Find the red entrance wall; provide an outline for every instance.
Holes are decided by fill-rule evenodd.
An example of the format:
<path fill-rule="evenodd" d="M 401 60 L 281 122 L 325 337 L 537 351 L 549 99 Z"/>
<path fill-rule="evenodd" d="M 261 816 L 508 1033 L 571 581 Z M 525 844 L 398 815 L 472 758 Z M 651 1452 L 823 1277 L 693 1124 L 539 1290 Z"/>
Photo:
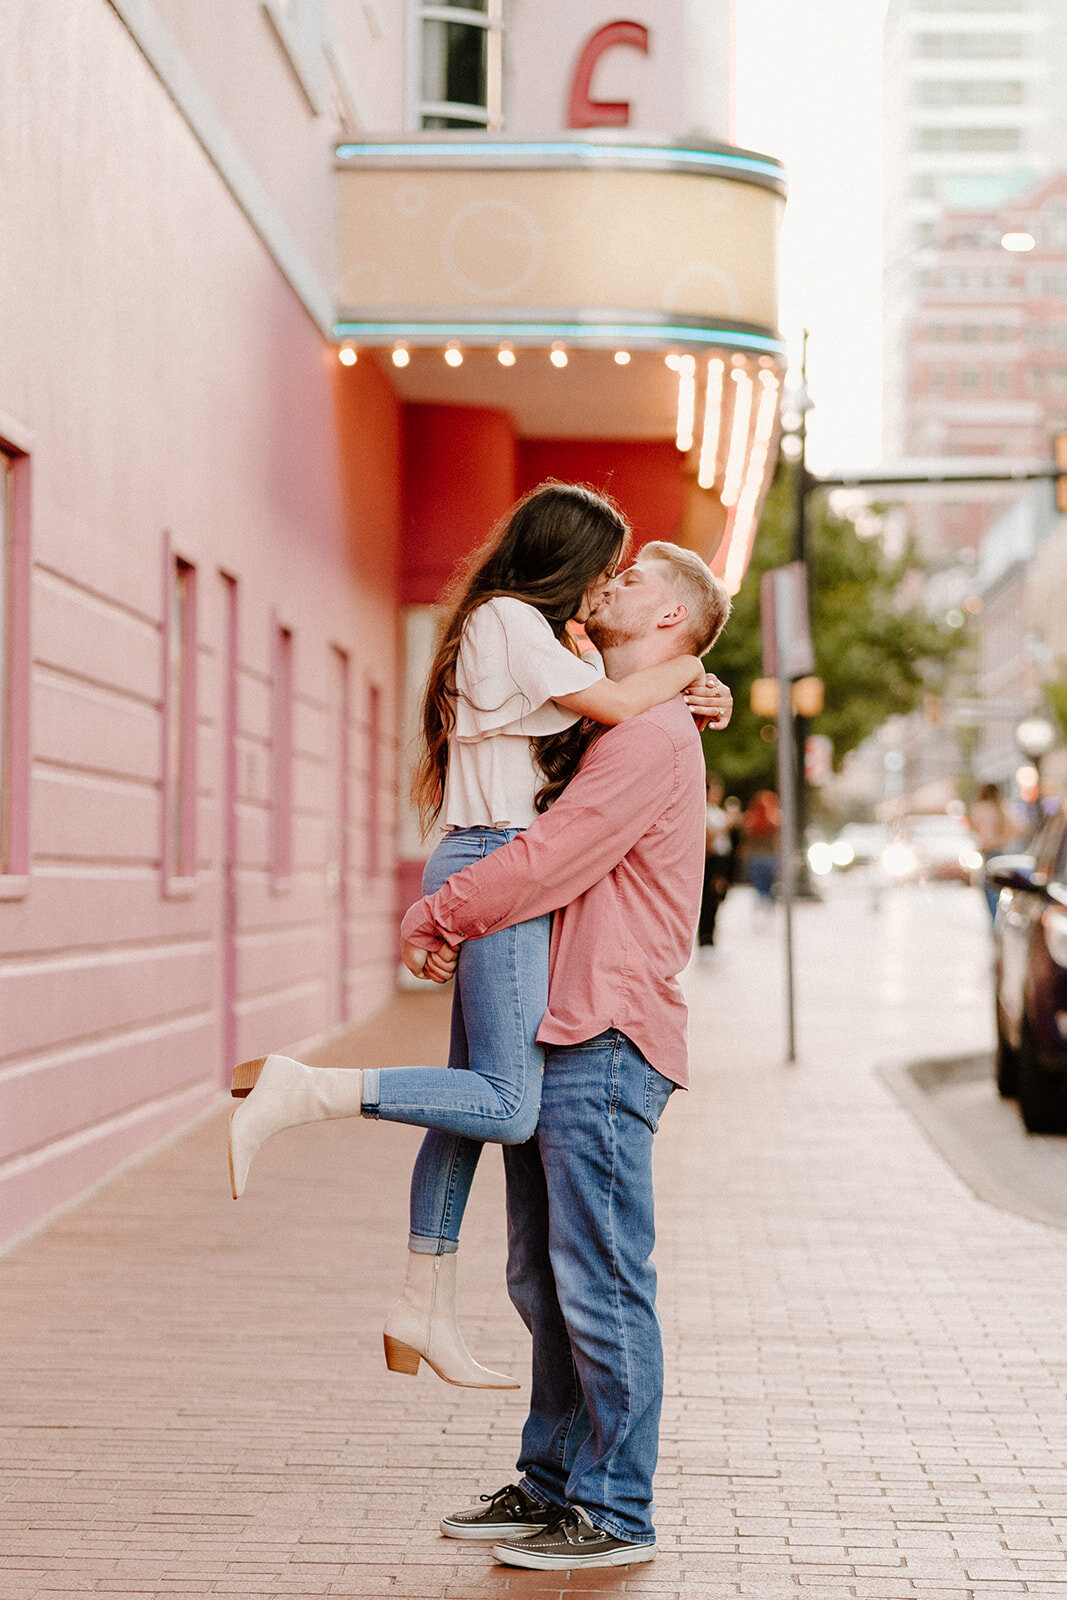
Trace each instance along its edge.
<path fill-rule="evenodd" d="M 634 526 L 635 550 L 650 540 L 677 538 L 683 515 L 683 458 L 671 441 L 530 439 L 519 442 L 517 493 L 524 493 L 549 477 L 588 484 L 615 497 Z"/>
<path fill-rule="evenodd" d="M 516 443 L 512 421 L 506 412 L 486 408 L 416 404 L 404 407 L 404 493 L 401 559 L 403 604 L 437 604 L 453 573 L 457 562 L 479 546 L 516 497 Z"/>

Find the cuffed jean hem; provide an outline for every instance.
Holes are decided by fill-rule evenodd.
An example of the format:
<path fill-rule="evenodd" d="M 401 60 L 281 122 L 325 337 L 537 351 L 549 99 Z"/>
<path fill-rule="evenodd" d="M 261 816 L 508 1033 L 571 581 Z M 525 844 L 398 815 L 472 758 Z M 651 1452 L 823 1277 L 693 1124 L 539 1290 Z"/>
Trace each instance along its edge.
<path fill-rule="evenodd" d="M 539 1505 L 546 1508 L 550 1506 L 565 1505 L 565 1501 L 549 1499 L 542 1488 L 530 1480 L 528 1476 L 524 1474 L 519 1481 L 518 1487 Z"/>
<path fill-rule="evenodd" d="M 630 1529 L 600 1511 L 594 1511 L 584 1506 L 580 1508 L 598 1530 L 635 1546 L 654 1545 L 656 1541 L 654 1530 L 637 1535 Z"/>
<path fill-rule="evenodd" d="M 598 1530 L 633 1545 L 650 1545 L 656 1542 L 655 1534 L 652 1530 L 646 1535 L 635 1536 L 632 1529 L 626 1528 L 615 1520 L 598 1511 L 590 1511 L 586 1506 L 580 1508 Z M 565 1500 L 555 1500 L 548 1498 L 543 1489 L 524 1474 L 520 1479 L 518 1487 L 539 1505 L 545 1507 L 571 1504 Z"/>
<path fill-rule="evenodd" d="M 363 1069 L 362 1078 L 362 1092 L 361 1115 L 370 1118 L 377 1119 L 379 1115 L 379 1068 Z"/>
<path fill-rule="evenodd" d="M 457 1241 L 441 1236 L 433 1236 L 410 1233 L 408 1241 L 408 1252 L 431 1255 L 441 1255 L 457 1253 L 459 1247 Z"/>

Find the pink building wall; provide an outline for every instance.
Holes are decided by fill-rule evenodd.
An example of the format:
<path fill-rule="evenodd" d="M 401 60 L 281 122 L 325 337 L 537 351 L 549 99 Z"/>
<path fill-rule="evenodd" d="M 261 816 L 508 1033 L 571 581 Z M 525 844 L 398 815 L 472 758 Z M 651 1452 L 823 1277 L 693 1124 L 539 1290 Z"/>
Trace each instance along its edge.
<path fill-rule="evenodd" d="M 28 451 L 32 468 L 29 585 L 12 603 L 30 614 L 30 876 L 0 886 L 0 1239 L 9 1239 L 210 1105 L 228 1075 L 229 1053 L 254 1054 L 371 1010 L 391 995 L 395 979 L 393 863 L 400 420 L 394 393 L 370 362 L 345 373 L 121 21 L 108 5 L 18 4 L 0 84 L 0 278 L 0 440 Z M 165 557 L 196 569 L 195 876 L 162 879 Z M 273 744 L 279 725 L 273 682 L 278 624 L 292 632 L 291 870 L 271 873 Z M 227 718 L 234 722 L 233 759 L 227 759 Z"/>

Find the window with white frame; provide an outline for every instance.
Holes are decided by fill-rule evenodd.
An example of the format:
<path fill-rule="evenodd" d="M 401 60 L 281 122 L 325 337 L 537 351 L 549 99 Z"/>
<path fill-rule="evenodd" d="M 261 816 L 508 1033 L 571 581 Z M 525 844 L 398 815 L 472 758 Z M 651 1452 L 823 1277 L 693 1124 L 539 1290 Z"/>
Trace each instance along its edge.
<path fill-rule="evenodd" d="M 415 24 L 418 50 L 415 117 L 421 129 L 476 129 L 499 130 L 503 124 L 502 94 L 504 10 L 504 0 L 414 0 Z"/>

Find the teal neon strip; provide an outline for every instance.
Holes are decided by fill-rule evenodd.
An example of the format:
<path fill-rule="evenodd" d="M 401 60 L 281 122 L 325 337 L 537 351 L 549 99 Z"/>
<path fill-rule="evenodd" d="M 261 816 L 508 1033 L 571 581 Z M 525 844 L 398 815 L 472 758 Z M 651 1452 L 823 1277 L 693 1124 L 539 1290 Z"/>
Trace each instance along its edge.
<path fill-rule="evenodd" d="M 348 321 L 336 323 L 333 335 L 339 339 L 377 338 L 388 339 L 462 339 L 466 337 L 489 339 L 542 338 L 546 340 L 572 340 L 579 343 L 588 338 L 609 339 L 623 344 L 637 340 L 658 344 L 673 343 L 729 346 L 783 357 L 787 352 L 784 342 L 770 336 L 729 329 L 664 326 L 645 326 L 584 323 L 567 324 L 499 323 L 401 323 Z"/>
<path fill-rule="evenodd" d="M 665 161 L 707 170 L 749 172 L 784 181 L 785 171 L 777 162 L 740 155 L 661 147 L 617 146 L 573 142 L 520 144 L 454 143 L 435 145 L 427 143 L 364 144 L 346 143 L 337 147 L 336 155 L 341 160 L 359 157 L 380 157 L 411 160 L 430 158 L 445 163 L 452 157 L 479 158 L 504 156 L 557 157 L 581 157 L 615 163 Z"/>

